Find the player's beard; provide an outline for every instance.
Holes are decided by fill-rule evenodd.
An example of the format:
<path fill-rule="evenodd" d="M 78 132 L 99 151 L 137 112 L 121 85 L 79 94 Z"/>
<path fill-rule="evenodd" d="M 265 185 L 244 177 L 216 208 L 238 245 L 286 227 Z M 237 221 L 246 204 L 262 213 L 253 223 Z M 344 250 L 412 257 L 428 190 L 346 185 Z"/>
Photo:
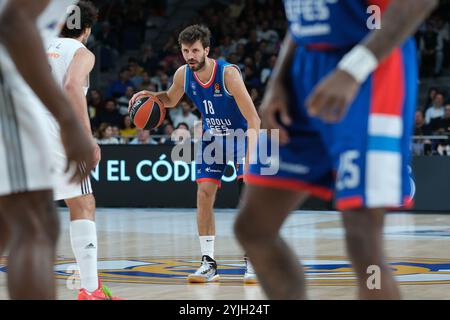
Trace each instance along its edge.
<path fill-rule="evenodd" d="M 196 66 L 192 66 L 192 68 L 189 64 L 189 67 L 192 71 L 197 72 L 201 70 L 205 67 L 206 61 L 206 55 L 204 55 L 202 60 L 198 62 L 198 65 Z M 193 62 L 195 61 L 191 61 L 189 62 Z"/>

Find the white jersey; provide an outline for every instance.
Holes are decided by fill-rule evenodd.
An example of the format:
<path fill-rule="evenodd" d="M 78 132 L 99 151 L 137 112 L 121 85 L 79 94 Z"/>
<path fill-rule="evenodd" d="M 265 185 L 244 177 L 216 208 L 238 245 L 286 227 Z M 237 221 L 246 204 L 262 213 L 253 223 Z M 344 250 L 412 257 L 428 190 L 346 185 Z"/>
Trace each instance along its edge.
<path fill-rule="evenodd" d="M 89 177 L 80 183 L 70 183 L 70 174 L 65 172 L 65 168 L 67 161 L 64 148 L 60 138 L 60 132 L 59 125 L 51 114 L 47 112 L 47 129 L 50 134 L 51 140 L 50 144 L 51 148 L 50 156 L 55 164 L 54 171 L 55 171 L 54 180 L 55 185 L 54 192 L 54 199 L 59 200 L 68 199 L 77 197 L 92 193 L 91 183 Z M 82 43 L 77 40 L 69 38 L 55 38 L 48 44 L 47 53 L 52 71 L 57 83 L 63 90 L 66 80 L 68 71 L 72 63 L 74 56 L 79 49 L 86 48 Z M 85 83 L 84 90 L 85 96 L 89 88 L 89 78 L 87 78 Z"/>
<path fill-rule="evenodd" d="M 47 125 L 46 118 L 42 111 L 44 107 L 41 102 L 24 80 L 17 70 L 5 47 L 0 43 L 0 196 L 22 192 L 52 189 L 53 185 L 52 173 L 53 165 L 49 158 L 50 149 L 49 144 L 50 136 L 46 130 L 41 130 Z M 60 27 L 67 17 L 68 7 L 78 2 L 77 0 L 51 0 L 47 7 L 37 20 L 37 26 L 45 45 L 60 32 Z M 0 15 L 4 9 L 6 0 L 0 0 Z M 31 63 L 48 63 L 44 61 L 32 61 L 33 57 L 30 57 Z"/>
<path fill-rule="evenodd" d="M 67 17 L 70 7 L 78 2 L 78 0 L 52 0 L 47 7 L 37 19 L 37 26 L 40 32 L 45 47 L 47 47 L 50 41 L 54 38 L 58 36 Z M 19 74 L 13 62 L 3 45 L 0 44 L 0 62 L 3 73 L 8 75 L 8 80 L 15 89 L 20 90 L 22 94 L 34 96 L 34 94 Z M 0 13 L 2 10 L 7 0 L 0 0 Z"/>
<path fill-rule="evenodd" d="M 68 38 L 54 38 L 50 43 L 48 47 L 47 52 L 52 72 L 58 84 L 63 88 L 64 86 L 68 70 L 71 64 L 76 53 L 79 49 L 86 48 L 80 41 L 74 39 Z M 85 83 L 84 90 L 85 96 L 89 89 L 89 78 L 87 78 Z"/>

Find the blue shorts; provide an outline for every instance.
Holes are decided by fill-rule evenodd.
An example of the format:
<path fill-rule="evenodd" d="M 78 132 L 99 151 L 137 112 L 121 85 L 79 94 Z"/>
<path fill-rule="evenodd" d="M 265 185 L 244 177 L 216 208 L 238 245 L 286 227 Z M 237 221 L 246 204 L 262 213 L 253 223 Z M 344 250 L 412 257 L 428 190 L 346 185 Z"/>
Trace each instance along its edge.
<path fill-rule="evenodd" d="M 215 183 L 220 187 L 222 178 L 228 165 L 233 165 L 238 179 L 243 179 L 244 162 L 246 153 L 246 140 L 245 138 L 241 141 L 235 138 L 231 144 L 229 139 L 228 141 L 226 136 L 212 136 L 210 141 L 202 140 L 196 154 L 196 182 L 199 183 L 207 181 Z M 212 145 L 213 141 L 216 145 Z"/>
<path fill-rule="evenodd" d="M 290 76 L 291 110 L 293 125 L 287 128 L 291 139 L 289 144 L 280 147 L 277 162 L 280 170 L 274 175 L 262 175 L 262 170 L 265 166 L 260 162 L 250 165 L 249 172 L 245 177 L 246 183 L 277 188 L 304 191 L 326 200 L 335 199 L 335 207 L 339 210 L 347 210 L 361 208 L 388 208 L 408 207 L 412 206 L 411 187 L 408 171 L 410 159 L 410 144 L 413 128 L 413 121 L 416 104 L 418 73 L 416 59 L 416 48 L 413 40 L 409 40 L 400 48 L 395 49 L 391 55 L 381 63 L 377 69 L 361 87 L 359 93 L 342 121 L 336 124 L 330 124 L 308 115 L 305 106 L 305 101 L 316 85 L 333 70 L 346 52 L 332 51 L 310 51 L 302 47 L 297 48 Z M 261 138 L 260 147 L 269 142 Z"/>

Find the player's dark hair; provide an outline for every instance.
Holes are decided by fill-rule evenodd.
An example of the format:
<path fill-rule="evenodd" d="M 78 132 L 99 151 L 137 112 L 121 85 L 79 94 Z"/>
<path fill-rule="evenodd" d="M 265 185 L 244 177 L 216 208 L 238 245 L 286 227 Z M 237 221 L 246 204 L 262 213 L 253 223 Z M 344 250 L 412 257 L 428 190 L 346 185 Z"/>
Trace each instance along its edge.
<path fill-rule="evenodd" d="M 80 11 L 80 17 L 75 17 L 75 19 L 79 19 L 80 22 L 77 26 L 77 23 L 74 23 L 74 14 L 77 9 L 73 9 L 69 14 L 65 24 L 61 32 L 61 37 L 72 38 L 78 38 L 84 33 L 87 28 L 91 28 L 97 20 L 98 16 L 98 11 L 96 7 L 89 1 L 81 1 L 76 5 Z"/>
<path fill-rule="evenodd" d="M 193 45 L 196 41 L 200 40 L 204 48 L 210 47 L 211 32 L 207 26 L 201 25 L 195 24 L 197 25 L 192 25 L 184 29 L 179 35 L 178 41 L 180 48 L 182 44 Z"/>

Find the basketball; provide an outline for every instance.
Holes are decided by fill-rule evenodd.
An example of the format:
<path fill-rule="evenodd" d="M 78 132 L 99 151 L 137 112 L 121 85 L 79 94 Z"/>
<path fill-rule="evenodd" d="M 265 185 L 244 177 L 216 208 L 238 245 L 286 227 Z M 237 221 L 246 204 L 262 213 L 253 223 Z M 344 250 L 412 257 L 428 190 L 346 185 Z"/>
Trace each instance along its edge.
<path fill-rule="evenodd" d="M 136 100 L 130 110 L 130 118 L 137 128 L 149 130 L 157 128 L 161 125 L 164 119 L 165 119 L 166 111 L 161 101 L 157 98 L 153 96 L 148 96 Z"/>

